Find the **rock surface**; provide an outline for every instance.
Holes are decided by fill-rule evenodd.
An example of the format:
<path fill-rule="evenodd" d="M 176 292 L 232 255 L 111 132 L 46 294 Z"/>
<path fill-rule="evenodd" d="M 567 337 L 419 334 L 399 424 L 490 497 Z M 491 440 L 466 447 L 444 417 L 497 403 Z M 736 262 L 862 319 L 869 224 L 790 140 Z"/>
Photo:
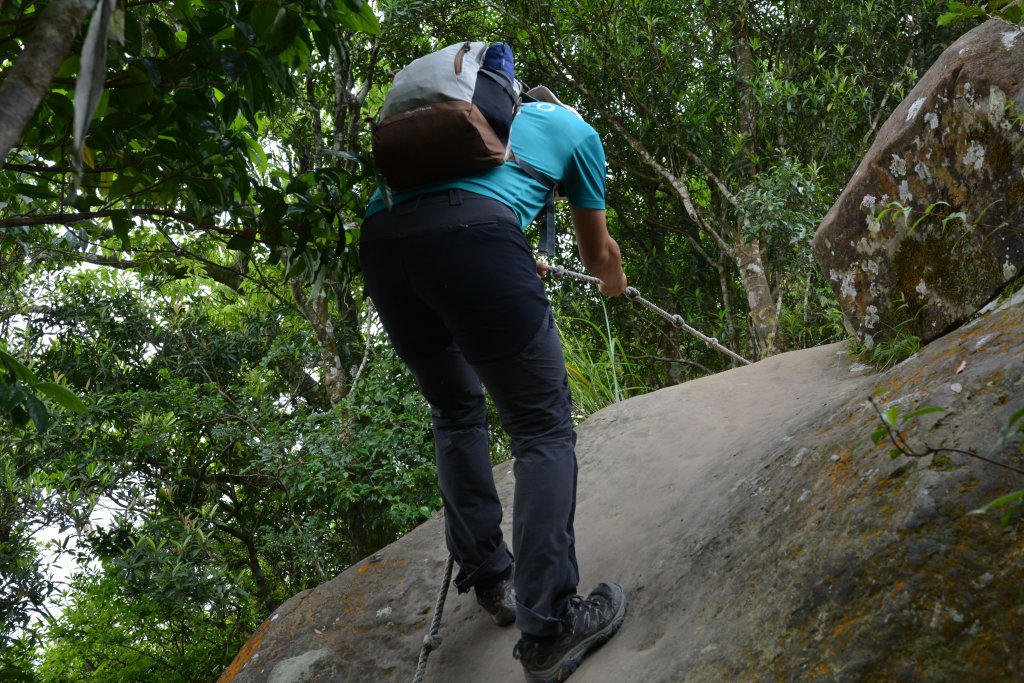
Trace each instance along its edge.
<path fill-rule="evenodd" d="M 580 469 L 577 532 L 583 592 L 604 579 L 618 580 L 628 592 L 631 608 L 621 632 L 572 676 L 575 683 L 770 681 L 1004 681 L 1024 679 L 1024 528 L 1000 526 L 997 516 L 965 514 L 1002 494 L 1024 487 L 1024 477 L 959 454 L 890 459 L 886 442 L 873 445 L 869 435 L 881 424 L 867 400 L 880 387 L 893 390 L 878 401 L 906 412 L 930 404 L 949 409 L 910 420 L 902 431 L 910 443 L 971 449 L 1024 469 L 1018 440 L 998 450 L 994 446 L 1010 415 L 1024 404 L 1024 296 L 925 347 L 917 356 L 881 374 L 854 363 L 839 344 L 794 352 L 621 402 L 594 415 L 578 429 Z M 294 596 L 271 616 L 220 679 L 222 683 L 311 683 L 411 681 L 446 559 L 441 518 L 435 517 L 405 537 L 316 589 Z M 429 657 L 426 682 L 522 683 L 522 672 L 510 654 L 517 631 L 496 627 L 468 595 L 449 593 L 441 627 L 442 645 Z M 500 495 L 510 506 L 513 478 L 508 464 L 495 469 Z"/>
<path fill-rule="evenodd" d="M 817 231 L 811 246 L 844 309 L 848 328 L 870 349 L 877 341 L 890 341 L 905 333 L 928 341 L 961 324 L 1024 270 L 1024 31 L 995 18 L 965 34 L 942 54 L 883 126 L 852 179 Z"/>

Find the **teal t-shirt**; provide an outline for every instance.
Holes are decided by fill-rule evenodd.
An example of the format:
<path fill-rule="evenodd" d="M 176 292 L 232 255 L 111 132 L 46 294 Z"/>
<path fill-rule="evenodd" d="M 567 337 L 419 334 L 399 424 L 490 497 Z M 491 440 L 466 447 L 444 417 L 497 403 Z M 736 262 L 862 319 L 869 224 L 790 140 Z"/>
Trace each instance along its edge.
<path fill-rule="evenodd" d="M 605 154 L 598 134 L 591 126 L 564 107 L 544 102 L 523 103 L 512 125 L 510 139 L 514 154 L 562 186 L 565 195 L 572 206 L 589 209 L 605 209 Z M 514 210 L 524 231 L 544 207 L 548 191 L 545 185 L 510 162 L 489 171 L 453 181 L 421 187 L 409 192 L 392 194 L 392 202 L 397 204 L 422 194 L 453 188 L 466 190 L 501 201 Z M 365 217 L 388 208 L 378 189 L 372 196 Z"/>

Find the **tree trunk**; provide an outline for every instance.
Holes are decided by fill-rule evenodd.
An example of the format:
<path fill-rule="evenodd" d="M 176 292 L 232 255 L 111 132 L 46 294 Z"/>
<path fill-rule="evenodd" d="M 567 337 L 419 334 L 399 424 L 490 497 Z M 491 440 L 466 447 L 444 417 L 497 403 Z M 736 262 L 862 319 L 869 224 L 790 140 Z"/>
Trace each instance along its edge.
<path fill-rule="evenodd" d="M 756 126 L 757 122 L 756 101 L 754 97 L 752 84 L 755 77 L 754 60 L 749 38 L 749 27 L 746 15 L 746 7 L 733 11 L 732 20 L 736 80 L 735 85 L 735 102 L 740 130 L 743 136 L 743 150 L 747 163 L 751 162 L 756 146 Z"/>
<path fill-rule="evenodd" d="M 783 342 L 778 329 L 778 311 L 774 303 L 760 245 L 756 238 L 750 237 L 748 242 L 743 241 L 743 231 L 738 231 L 732 255 L 740 272 L 747 296 L 751 322 L 760 357 L 766 357 L 777 353 L 783 349 Z M 745 3 L 733 11 L 731 16 L 734 47 L 735 83 L 735 103 L 740 131 L 743 136 L 742 156 L 744 163 L 743 184 L 749 183 L 757 171 L 754 160 L 757 147 L 756 139 L 758 114 L 753 89 L 755 71 L 753 54 L 750 44 L 750 31 L 747 14 L 748 8 Z"/>
<path fill-rule="evenodd" d="M 95 6 L 95 0 L 54 0 L 41 14 L 21 53 L 15 61 L 6 79 L 0 86 L 0 168 L 4 167 L 9 153 L 20 142 L 25 128 L 48 91 L 53 76 L 69 53 L 72 44 L 90 10 Z"/>
<path fill-rule="evenodd" d="M 751 324 L 759 350 L 759 357 L 763 358 L 778 353 L 782 348 L 778 327 L 778 315 L 763 263 L 760 245 L 756 241 L 748 243 L 739 242 L 733 246 L 733 256 L 739 270 L 747 297 Z"/>
<path fill-rule="evenodd" d="M 301 278 L 293 278 L 290 283 L 293 296 L 303 315 L 313 329 L 320 350 L 321 358 L 322 382 L 332 405 L 338 405 L 348 394 L 348 387 L 337 342 L 331 322 L 326 288 L 321 288 L 315 297 L 307 297 Z"/>

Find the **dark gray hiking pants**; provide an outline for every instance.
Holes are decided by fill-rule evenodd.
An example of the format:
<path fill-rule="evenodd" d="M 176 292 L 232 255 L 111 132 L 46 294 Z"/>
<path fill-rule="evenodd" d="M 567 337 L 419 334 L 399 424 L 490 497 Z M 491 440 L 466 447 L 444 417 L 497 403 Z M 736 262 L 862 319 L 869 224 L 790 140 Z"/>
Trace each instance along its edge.
<path fill-rule="evenodd" d="M 363 226 L 360 249 L 366 287 L 395 348 L 413 373 L 431 408 L 440 487 L 445 509 L 447 545 L 461 568 L 455 581 L 460 593 L 506 570 L 513 561 L 501 533 L 502 506 L 494 485 L 488 440 L 484 385 L 497 406 L 502 425 L 510 436 L 514 458 L 513 542 L 518 629 L 536 636 L 556 635 L 566 600 L 575 593 L 578 578 L 573 529 L 577 468 L 570 396 L 564 359 L 549 303 L 535 271 L 535 261 L 512 210 L 497 201 L 466 192 L 454 191 L 415 199 L 370 217 Z"/>

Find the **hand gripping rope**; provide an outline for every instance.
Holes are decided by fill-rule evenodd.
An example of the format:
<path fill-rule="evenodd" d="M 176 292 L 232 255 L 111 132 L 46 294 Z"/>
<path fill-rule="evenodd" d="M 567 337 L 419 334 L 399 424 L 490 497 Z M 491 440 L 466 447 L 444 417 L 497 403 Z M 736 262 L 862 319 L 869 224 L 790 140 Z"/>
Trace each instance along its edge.
<path fill-rule="evenodd" d="M 641 296 L 639 292 L 634 287 L 628 286 L 624 293 L 625 297 L 638 303 L 661 316 L 673 324 L 699 339 L 709 346 L 722 353 L 745 365 L 749 365 L 750 361 L 722 345 L 716 338 L 708 337 L 686 323 L 680 315 L 673 315 Z M 549 266 L 549 273 L 557 277 L 566 276 L 584 282 L 596 285 L 602 284 L 601 280 L 595 277 L 568 270 L 561 266 Z"/>

